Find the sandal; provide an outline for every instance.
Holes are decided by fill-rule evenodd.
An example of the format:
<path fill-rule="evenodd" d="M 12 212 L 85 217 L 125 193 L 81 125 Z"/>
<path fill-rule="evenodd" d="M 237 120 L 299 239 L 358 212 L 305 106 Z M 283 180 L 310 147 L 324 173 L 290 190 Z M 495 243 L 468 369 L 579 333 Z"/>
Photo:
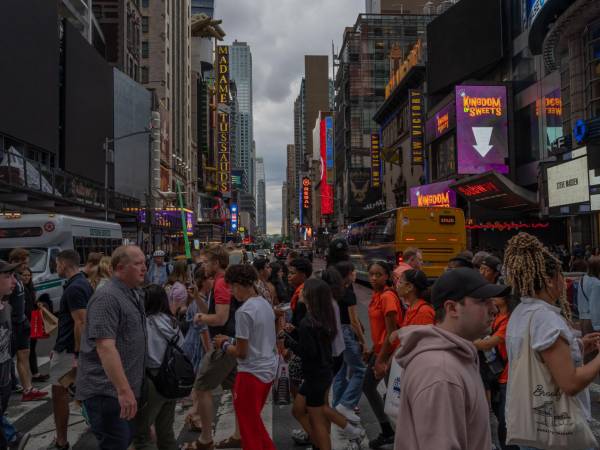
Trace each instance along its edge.
<path fill-rule="evenodd" d="M 200 433 L 202 430 L 202 425 L 200 419 L 194 414 L 188 414 L 185 419 L 185 424 L 189 426 L 189 431 L 194 432 Z"/>
<path fill-rule="evenodd" d="M 226 439 L 217 443 L 215 446 L 216 449 L 235 449 L 242 448 L 242 443 L 241 438 L 237 439 L 232 436 L 231 436 Z"/>

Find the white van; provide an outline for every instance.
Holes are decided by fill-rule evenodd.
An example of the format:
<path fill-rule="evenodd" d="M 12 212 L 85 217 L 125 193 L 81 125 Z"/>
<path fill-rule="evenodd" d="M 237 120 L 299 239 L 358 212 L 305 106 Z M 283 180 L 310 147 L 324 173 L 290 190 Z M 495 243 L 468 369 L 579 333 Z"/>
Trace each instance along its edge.
<path fill-rule="evenodd" d="M 123 243 L 121 226 L 119 224 L 83 218 L 54 214 L 6 214 L 0 216 L 0 259 L 8 260 L 8 255 L 13 248 L 24 248 L 30 251 L 30 266 L 33 276 L 33 281 L 38 297 L 46 295 L 58 311 L 64 280 L 59 278 L 56 272 L 56 257 L 59 252 L 66 249 L 73 249 L 79 252 L 82 264 L 86 261 L 89 252 L 99 252 L 109 255 L 119 246 Z"/>

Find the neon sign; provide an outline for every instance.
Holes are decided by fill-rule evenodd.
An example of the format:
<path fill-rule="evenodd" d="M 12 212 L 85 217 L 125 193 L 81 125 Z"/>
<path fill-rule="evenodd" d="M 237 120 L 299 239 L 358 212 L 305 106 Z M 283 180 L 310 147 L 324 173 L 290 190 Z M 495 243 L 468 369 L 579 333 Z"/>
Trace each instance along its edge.
<path fill-rule="evenodd" d="M 447 113 L 435 118 L 436 120 L 436 127 L 437 135 L 441 135 L 442 134 L 447 130 L 449 129 L 449 113 Z"/>
<path fill-rule="evenodd" d="M 311 205 L 311 181 L 309 178 L 305 177 L 302 181 L 302 205 L 303 209 L 310 209 Z"/>
<path fill-rule="evenodd" d="M 546 229 L 550 228 L 550 223 L 548 222 L 525 223 L 507 222 L 485 222 L 487 223 L 473 224 L 469 224 L 465 225 L 466 229 L 475 230 L 509 231 L 516 230 L 521 230 L 525 229 L 530 230 L 535 230 Z"/>
<path fill-rule="evenodd" d="M 462 98 L 463 110 L 471 117 L 476 117 L 488 115 L 493 115 L 499 117 L 501 117 L 503 113 L 503 101 L 502 97 L 472 97 L 463 92 Z"/>
<path fill-rule="evenodd" d="M 225 104 L 229 103 L 229 46 L 217 46 L 217 56 L 218 60 L 217 64 L 218 68 L 218 103 Z"/>
<path fill-rule="evenodd" d="M 232 204 L 231 209 L 231 230 L 232 232 L 236 232 L 238 227 L 238 209 L 237 204 Z"/>
<path fill-rule="evenodd" d="M 456 206 L 456 194 L 449 186 L 456 181 L 454 180 L 445 181 L 411 188 L 410 191 L 410 206 L 425 207 L 443 207 L 447 208 Z"/>
<path fill-rule="evenodd" d="M 379 187 L 381 182 L 381 163 L 380 146 L 379 133 L 372 133 L 371 136 L 371 183 L 372 187 Z"/>
<path fill-rule="evenodd" d="M 497 185 L 490 181 L 491 182 L 487 182 L 461 186 L 459 186 L 458 189 L 462 194 L 468 197 L 473 197 L 491 193 L 498 193 L 502 192 L 500 188 L 499 189 Z"/>

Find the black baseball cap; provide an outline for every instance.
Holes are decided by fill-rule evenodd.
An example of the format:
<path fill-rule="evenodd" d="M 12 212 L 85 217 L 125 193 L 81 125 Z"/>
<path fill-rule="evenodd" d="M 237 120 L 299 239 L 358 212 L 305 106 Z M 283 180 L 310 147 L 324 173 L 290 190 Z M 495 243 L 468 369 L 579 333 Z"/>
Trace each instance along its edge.
<path fill-rule="evenodd" d="M 20 265 L 19 263 L 15 264 L 11 264 L 3 260 L 0 260 L 0 273 L 3 273 L 14 272 L 16 268 Z"/>
<path fill-rule="evenodd" d="M 460 253 L 456 256 L 450 259 L 449 262 L 458 262 L 460 263 L 459 267 L 464 267 L 473 268 L 472 260 L 473 256 L 472 252 L 471 252 L 467 250 Z"/>
<path fill-rule="evenodd" d="M 485 257 L 481 263 L 481 265 L 484 265 L 497 272 L 500 272 L 501 270 L 502 263 L 500 259 L 493 255 L 487 255 L 489 256 Z"/>
<path fill-rule="evenodd" d="M 504 285 L 490 284 L 477 270 L 469 268 L 461 267 L 444 272 L 438 279 L 432 287 L 431 302 L 435 309 L 441 308 L 446 300 L 450 300 L 459 301 L 466 297 L 484 299 L 496 297 L 502 297 L 506 295 L 510 292 L 510 287 Z"/>

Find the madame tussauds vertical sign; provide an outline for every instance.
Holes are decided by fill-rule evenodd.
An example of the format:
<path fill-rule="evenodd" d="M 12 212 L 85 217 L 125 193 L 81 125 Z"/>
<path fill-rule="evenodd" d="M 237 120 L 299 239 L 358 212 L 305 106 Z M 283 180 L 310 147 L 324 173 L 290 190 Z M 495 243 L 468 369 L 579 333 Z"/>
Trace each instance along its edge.
<path fill-rule="evenodd" d="M 228 194 L 231 190 L 230 144 L 230 119 L 227 105 L 229 104 L 229 85 L 230 81 L 229 56 L 229 46 L 217 46 L 217 68 L 218 72 L 217 85 L 217 103 L 222 106 L 218 107 L 217 118 L 218 135 L 217 144 L 218 149 L 217 154 L 218 159 L 217 164 L 218 187 L 220 192 Z"/>

